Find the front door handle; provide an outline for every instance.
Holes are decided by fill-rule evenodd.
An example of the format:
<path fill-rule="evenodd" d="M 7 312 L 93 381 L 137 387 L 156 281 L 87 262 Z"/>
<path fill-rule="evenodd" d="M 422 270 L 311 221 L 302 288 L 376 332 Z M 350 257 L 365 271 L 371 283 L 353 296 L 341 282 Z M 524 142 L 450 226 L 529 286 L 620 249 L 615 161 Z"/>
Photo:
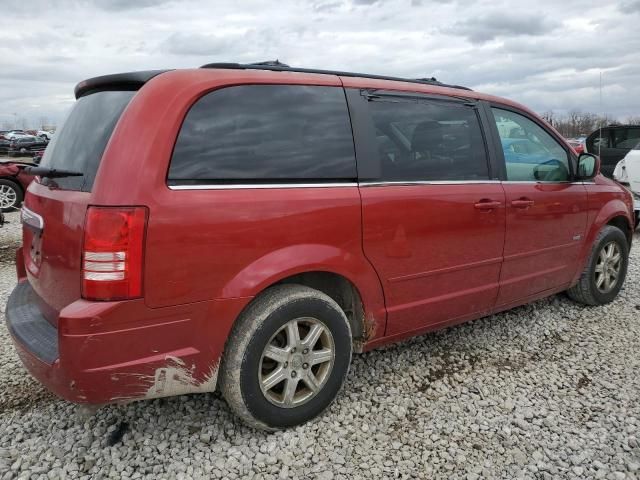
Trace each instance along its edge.
<path fill-rule="evenodd" d="M 512 207 L 522 209 L 526 209 L 534 205 L 534 201 L 530 199 L 526 198 L 520 198 L 522 199 L 514 200 L 510 203 Z"/>
<path fill-rule="evenodd" d="M 486 211 L 495 209 L 501 206 L 503 204 L 500 202 L 487 199 L 483 199 L 473 205 L 477 209 Z"/>

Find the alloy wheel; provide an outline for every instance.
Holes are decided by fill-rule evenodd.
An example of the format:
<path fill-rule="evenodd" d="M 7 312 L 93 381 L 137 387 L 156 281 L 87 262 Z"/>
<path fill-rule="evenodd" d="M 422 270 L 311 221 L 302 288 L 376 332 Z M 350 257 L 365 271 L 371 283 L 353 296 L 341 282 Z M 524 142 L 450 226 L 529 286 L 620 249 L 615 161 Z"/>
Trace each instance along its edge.
<path fill-rule="evenodd" d="M 329 377 L 335 363 L 335 347 L 332 334 L 325 324 L 316 318 L 303 317 L 291 320 L 284 325 L 271 337 L 264 350 L 261 357 L 258 374 L 261 391 L 267 400 L 277 406 L 287 408 L 297 407 L 309 401 L 319 393 Z"/>
<path fill-rule="evenodd" d="M 622 262 L 622 256 L 620 248 L 617 242 L 613 241 L 604 245 L 600 252 L 596 263 L 595 272 L 595 283 L 598 290 L 602 293 L 609 293 L 617 284 L 620 273 Z"/>
<path fill-rule="evenodd" d="M 8 185 L 0 185 L 0 209 L 7 209 L 15 207 L 17 202 L 17 193 L 14 188 Z"/>

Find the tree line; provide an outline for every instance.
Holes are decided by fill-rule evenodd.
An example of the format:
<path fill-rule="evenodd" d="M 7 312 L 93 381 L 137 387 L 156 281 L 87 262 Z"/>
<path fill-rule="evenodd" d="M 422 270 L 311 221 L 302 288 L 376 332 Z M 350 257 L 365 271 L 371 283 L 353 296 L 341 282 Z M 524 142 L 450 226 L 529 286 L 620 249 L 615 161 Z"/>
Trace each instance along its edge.
<path fill-rule="evenodd" d="M 575 138 L 587 135 L 599 128 L 609 125 L 640 125 L 640 116 L 631 116 L 623 121 L 619 121 L 613 117 L 606 115 L 598 114 L 573 110 L 565 114 L 560 115 L 550 111 L 543 113 L 542 117 L 553 126 L 566 138 Z"/>

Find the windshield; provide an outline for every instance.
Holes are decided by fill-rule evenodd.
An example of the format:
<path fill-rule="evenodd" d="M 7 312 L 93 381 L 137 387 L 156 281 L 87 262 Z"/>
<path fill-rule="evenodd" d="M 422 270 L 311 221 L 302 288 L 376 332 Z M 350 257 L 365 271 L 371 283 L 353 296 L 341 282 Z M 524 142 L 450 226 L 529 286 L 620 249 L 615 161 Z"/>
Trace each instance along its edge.
<path fill-rule="evenodd" d="M 123 111 L 136 92 L 132 91 L 103 91 L 82 97 L 75 103 L 63 124 L 56 134 L 46 150 L 40 166 L 44 167 L 83 173 L 82 176 L 60 178 L 56 180 L 56 188 L 70 190 L 91 191 L 96 174 L 106 145 Z"/>

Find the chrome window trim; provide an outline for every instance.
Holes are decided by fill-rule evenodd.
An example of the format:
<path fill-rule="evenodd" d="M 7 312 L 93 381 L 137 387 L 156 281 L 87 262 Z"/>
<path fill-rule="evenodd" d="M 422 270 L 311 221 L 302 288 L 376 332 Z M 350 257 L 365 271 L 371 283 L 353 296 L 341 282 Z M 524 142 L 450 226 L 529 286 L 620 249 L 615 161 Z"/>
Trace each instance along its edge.
<path fill-rule="evenodd" d="M 585 181 L 512 181 L 506 180 L 501 183 L 512 184 L 542 184 L 571 185 L 575 185 L 592 184 L 595 182 Z"/>
<path fill-rule="evenodd" d="M 212 184 L 190 185 L 169 185 L 168 188 L 172 190 L 219 190 L 242 189 L 270 189 L 293 188 L 325 188 L 348 187 L 355 187 L 359 185 L 355 182 L 328 182 L 326 183 L 290 183 L 254 184 Z"/>
<path fill-rule="evenodd" d="M 477 184 L 497 184 L 502 182 L 499 180 L 462 180 L 458 181 L 454 180 L 445 180 L 443 181 L 366 181 L 358 183 L 360 187 L 390 186 L 404 186 L 427 185 L 454 185 Z"/>
<path fill-rule="evenodd" d="M 567 181 L 542 181 L 538 180 L 534 181 L 519 181 L 505 180 L 501 183 L 516 184 L 570 184 L 575 182 Z"/>
<path fill-rule="evenodd" d="M 572 184 L 586 184 L 594 182 L 582 181 L 565 181 L 561 182 L 549 181 L 516 181 L 494 180 L 452 180 L 430 181 L 376 181 L 348 182 L 306 183 L 284 183 L 262 184 L 213 184 L 191 185 L 169 185 L 168 188 L 175 191 L 188 190 L 219 190 L 242 189 L 271 189 L 294 188 L 327 188 L 350 187 L 405 186 L 434 185 L 454 185 L 477 184 L 497 184 L 501 183 L 512 184 Z"/>

